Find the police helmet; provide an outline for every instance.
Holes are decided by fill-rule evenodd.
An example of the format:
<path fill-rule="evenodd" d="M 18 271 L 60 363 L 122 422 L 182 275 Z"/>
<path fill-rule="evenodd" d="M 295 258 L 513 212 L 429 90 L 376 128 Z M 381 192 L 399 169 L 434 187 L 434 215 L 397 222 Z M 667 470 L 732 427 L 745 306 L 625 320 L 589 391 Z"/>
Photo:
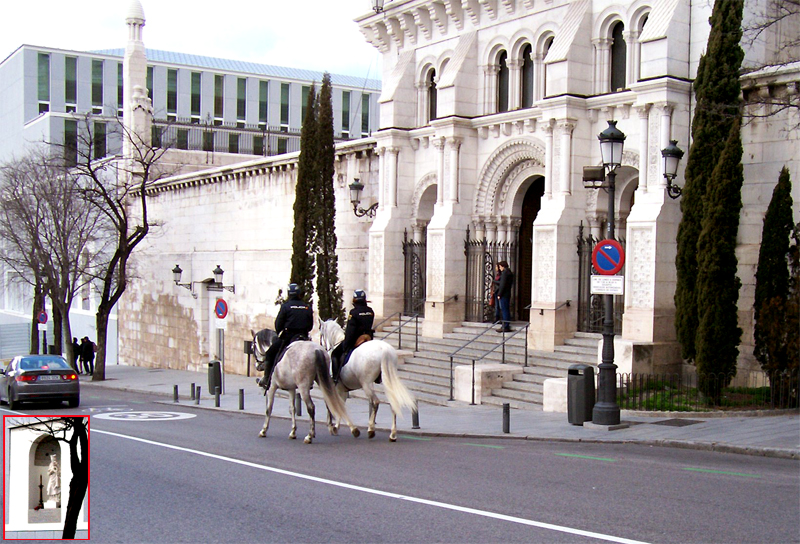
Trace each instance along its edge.
<path fill-rule="evenodd" d="M 356 301 L 366 301 L 367 297 L 365 291 L 361 289 L 358 289 L 354 291 L 353 296 L 353 300 Z"/>
<path fill-rule="evenodd" d="M 299 296 L 301 292 L 301 289 L 299 285 L 295 283 L 291 283 L 288 287 L 288 295 L 291 296 Z"/>

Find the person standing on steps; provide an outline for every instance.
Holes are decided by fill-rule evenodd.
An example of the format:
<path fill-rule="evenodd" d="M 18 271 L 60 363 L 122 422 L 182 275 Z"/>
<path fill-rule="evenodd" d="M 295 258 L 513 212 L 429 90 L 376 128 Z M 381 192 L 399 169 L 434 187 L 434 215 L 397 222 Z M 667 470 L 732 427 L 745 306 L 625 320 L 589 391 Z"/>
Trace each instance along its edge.
<path fill-rule="evenodd" d="M 514 274 L 510 269 L 507 261 L 500 261 L 498 264 L 500 271 L 500 278 L 496 293 L 503 321 L 501 328 L 497 329 L 497 332 L 511 332 L 510 321 L 510 302 L 511 294 L 514 282 Z"/>

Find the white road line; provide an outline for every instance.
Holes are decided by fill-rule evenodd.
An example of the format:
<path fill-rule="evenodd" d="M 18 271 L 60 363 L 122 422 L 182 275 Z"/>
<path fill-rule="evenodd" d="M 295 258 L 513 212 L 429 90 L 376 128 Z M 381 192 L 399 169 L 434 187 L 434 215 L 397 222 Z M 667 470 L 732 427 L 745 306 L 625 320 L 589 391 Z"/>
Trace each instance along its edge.
<path fill-rule="evenodd" d="M 92 433 L 98 433 L 179 451 L 185 452 L 270 472 L 360 492 L 401 500 L 504 521 L 602 540 L 624 544 L 646 544 L 644 542 L 608 535 L 511 516 L 435 501 L 373 489 L 289 471 L 206 452 L 107 431 L 92 429 Z"/>

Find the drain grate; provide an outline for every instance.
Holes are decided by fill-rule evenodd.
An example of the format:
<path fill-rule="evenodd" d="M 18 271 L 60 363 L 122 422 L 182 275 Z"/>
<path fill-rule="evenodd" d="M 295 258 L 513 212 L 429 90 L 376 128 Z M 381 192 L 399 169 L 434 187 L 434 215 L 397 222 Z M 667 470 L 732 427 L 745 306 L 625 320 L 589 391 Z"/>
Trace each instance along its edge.
<path fill-rule="evenodd" d="M 652 424 L 657 425 L 661 425 L 675 427 L 683 427 L 703 422 L 700 420 L 696 420 L 676 418 L 677 419 L 672 419 L 653 422 Z"/>

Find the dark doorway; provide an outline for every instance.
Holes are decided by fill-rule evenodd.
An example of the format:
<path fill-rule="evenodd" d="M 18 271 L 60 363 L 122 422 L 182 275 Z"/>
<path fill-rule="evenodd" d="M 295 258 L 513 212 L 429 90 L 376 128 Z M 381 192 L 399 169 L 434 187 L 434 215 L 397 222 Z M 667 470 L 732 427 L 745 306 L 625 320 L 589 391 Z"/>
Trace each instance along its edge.
<path fill-rule="evenodd" d="M 516 300 L 520 302 L 516 305 L 516 319 L 528 322 L 530 310 L 525 308 L 532 302 L 532 248 L 533 224 L 541 208 L 541 199 L 544 193 L 544 177 L 536 177 L 530 184 L 526 192 L 522 203 L 521 220 L 518 245 L 519 249 L 518 270 L 515 270 L 517 287 Z"/>

